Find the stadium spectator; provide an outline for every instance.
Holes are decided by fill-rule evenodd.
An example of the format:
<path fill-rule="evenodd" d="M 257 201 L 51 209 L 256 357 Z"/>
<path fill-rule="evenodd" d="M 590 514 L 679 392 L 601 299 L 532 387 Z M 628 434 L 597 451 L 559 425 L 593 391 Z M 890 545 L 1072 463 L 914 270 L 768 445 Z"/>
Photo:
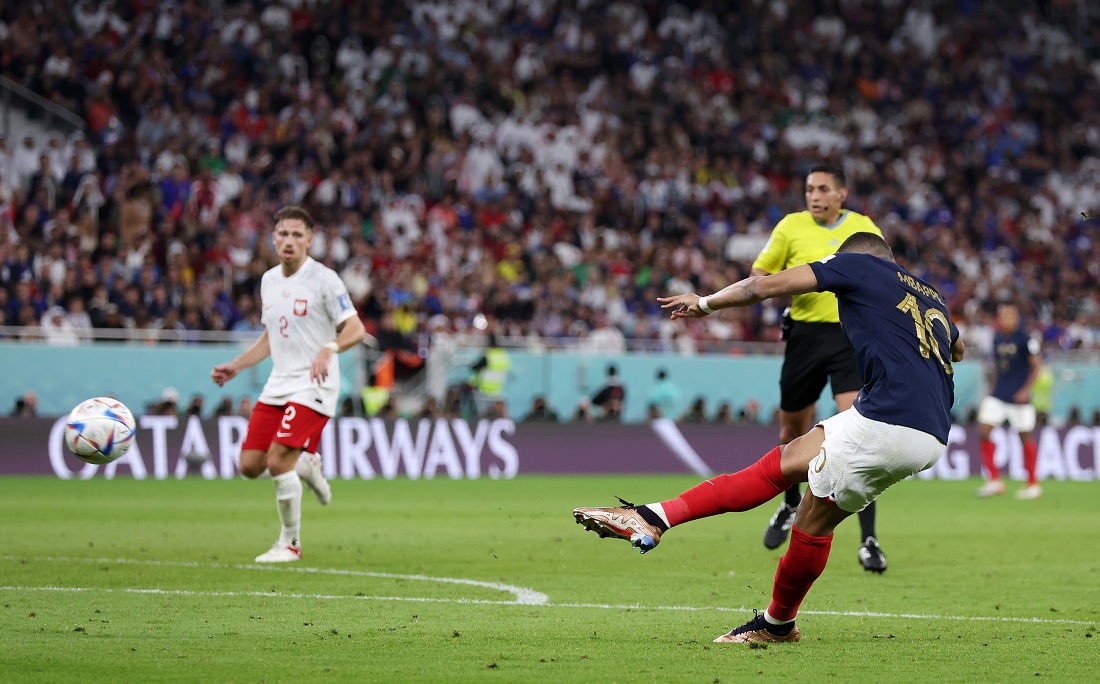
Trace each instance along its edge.
<path fill-rule="evenodd" d="M 177 415 L 179 412 L 179 391 L 174 387 L 168 386 L 163 389 L 158 400 L 152 405 L 147 408 L 146 413 L 150 415 Z"/>
<path fill-rule="evenodd" d="M 188 405 L 183 412 L 183 417 L 195 416 L 202 417 L 204 408 L 205 400 L 203 395 L 196 393 L 192 397 Z"/>
<path fill-rule="evenodd" d="M 575 422 L 586 423 L 591 423 L 595 422 L 595 413 L 592 406 L 592 400 L 586 396 L 582 396 L 579 400 L 576 408 L 571 419 Z"/>
<path fill-rule="evenodd" d="M 721 401 L 712 421 L 713 423 L 719 424 L 730 425 L 736 422 L 733 414 L 731 405 L 729 401 Z"/>
<path fill-rule="evenodd" d="M 657 411 L 657 417 L 673 418 L 679 415 L 681 400 L 681 392 L 678 386 L 669 377 L 666 369 L 661 368 L 656 373 L 655 382 L 649 391 L 647 398 L 648 405 L 655 407 Z"/>
<path fill-rule="evenodd" d="M 91 339 L 93 328 L 92 321 L 90 315 L 86 310 L 84 298 L 74 294 L 68 300 L 68 312 L 66 315 L 67 321 L 74 331 L 79 340 L 83 341 L 87 341 Z"/>
<path fill-rule="evenodd" d="M 16 399 L 13 409 L 10 415 L 13 417 L 36 417 L 38 404 L 37 395 L 34 391 L 28 390 L 20 397 Z"/>
<path fill-rule="evenodd" d="M 73 346 L 79 344 L 80 337 L 76 329 L 67 317 L 67 313 L 63 307 L 54 305 L 43 315 L 40 323 L 43 336 L 47 344 L 55 346 Z"/>
<path fill-rule="evenodd" d="M 232 398 L 224 395 L 215 408 L 212 415 L 217 418 L 233 415 L 233 405 Z"/>
<path fill-rule="evenodd" d="M 508 418 L 509 414 L 506 402 L 502 399 L 494 399 L 484 413 L 485 418 L 492 420 L 503 418 Z"/>
<path fill-rule="evenodd" d="M 425 400 L 420 410 L 417 414 L 417 419 L 428 420 L 434 420 L 441 415 L 439 404 L 434 397 L 428 397 Z"/>
<path fill-rule="evenodd" d="M 755 399 L 749 399 L 738 413 L 737 418 L 737 423 L 748 424 L 756 424 L 759 422 L 760 406 L 759 401 Z"/>
<path fill-rule="evenodd" d="M 593 352 L 611 354 L 620 354 L 626 352 L 626 344 L 625 337 L 619 328 L 611 324 L 606 314 L 596 313 L 594 319 L 594 328 L 587 335 L 587 349 Z"/>
<path fill-rule="evenodd" d="M 679 416 L 678 422 L 688 424 L 700 424 L 708 422 L 706 400 L 703 396 L 698 396 L 692 402 L 682 415 Z"/>
<path fill-rule="evenodd" d="M 618 367 L 614 364 L 608 364 L 604 384 L 591 398 L 590 405 L 596 412 L 595 418 L 602 422 L 619 422 L 622 417 L 622 412 L 626 396 L 626 389 L 618 375 Z"/>
<path fill-rule="evenodd" d="M 532 404 L 528 412 L 523 418 L 523 422 L 549 422 L 556 423 L 559 419 L 557 413 L 549 404 L 544 396 L 538 395 L 532 400 Z"/>

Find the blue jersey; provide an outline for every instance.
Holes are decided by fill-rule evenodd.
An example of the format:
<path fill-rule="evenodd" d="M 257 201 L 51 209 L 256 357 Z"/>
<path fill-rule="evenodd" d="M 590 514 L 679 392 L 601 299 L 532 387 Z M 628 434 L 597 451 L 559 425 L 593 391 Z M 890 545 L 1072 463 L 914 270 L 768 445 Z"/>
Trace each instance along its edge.
<path fill-rule="evenodd" d="M 815 273 L 820 291 L 830 290 L 838 296 L 840 322 L 854 350 L 864 385 L 853 406 L 865 417 L 885 423 L 910 427 L 935 436 L 940 442 L 946 444 L 951 422 L 950 411 L 953 404 L 953 369 L 951 363 L 951 347 L 960 332 L 951 321 L 943 297 L 933 287 L 913 276 L 894 262 L 866 254 L 844 252 L 809 264 Z"/>
<path fill-rule="evenodd" d="M 1008 403 L 1017 403 L 1014 396 L 1025 384 L 1031 372 L 1031 357 L 1040 353 L 1040 347 L 1038 341 L 1030 338 L 1020 327 L 1012 333 L 1005 335 L 998 333 L 994 338 L 993 346 L 997 371 L 996 382 L 991 396 Z"/>

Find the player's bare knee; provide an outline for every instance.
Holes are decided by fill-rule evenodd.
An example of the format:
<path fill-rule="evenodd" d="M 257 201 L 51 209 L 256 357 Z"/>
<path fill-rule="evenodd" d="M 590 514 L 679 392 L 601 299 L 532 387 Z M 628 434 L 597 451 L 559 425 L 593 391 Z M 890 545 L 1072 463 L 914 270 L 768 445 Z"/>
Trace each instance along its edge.
<path fill-rule="evenodd" d="M 266 457 L 265 452 L 258 450 L 243 450 L 239 456 L 238 472 L 244 477 L 250 479 L 254 479 L 262 475 L 266 466 Z"/>
<path fill-rule="evenodd" d="M 254 479 L 260 476 L 264 470 L 264 463 L 247 464 L 242 462 L 238 468 L 239 473 L 244 477 L 250 479 Z"/>
<path fill-rule="evenodd" d="M 811 493 L 807 493 L 799 507 L 794 525 L 803 533 L 814 536 L 831 536 L 837 525 L 852 514 L 839 508 L 836 504 L 828 500 L 815 496 Z"/>
<path fill-rule="evenodd" d="M 785 479 L 792 484 L 808 481 L 808 470 L 810 461 L 817 456 L 824 441 L 824 430 L 820 427 L 816 427 L 809 432 L 789 442 L 786 446 L 782 447 L 780 461 L 781 470 Z"/>
<path fill-rule="evenodd" d="M 273 443 L 266 454 L 266 468 L 274 475 L 283 473 L 293 469 L 302 450 L 277 443 Z"/>
<path fill-rule="evenodd" d="M 281 460 L 277 454 L 273 454 L 269 451 L 266 461 L 266 467 L 273 475 L 283 473 L 284 469 L 280 467 L 281 463 Z"/>

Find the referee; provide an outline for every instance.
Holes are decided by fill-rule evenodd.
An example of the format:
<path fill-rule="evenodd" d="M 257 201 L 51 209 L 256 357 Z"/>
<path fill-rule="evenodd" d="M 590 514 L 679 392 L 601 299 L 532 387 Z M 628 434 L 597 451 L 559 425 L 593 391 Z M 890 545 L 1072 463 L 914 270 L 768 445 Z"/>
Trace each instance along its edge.
<path fill-rule="evenodd" d="M 851 408 L 862 385 L 854 353 L 840 325 L 837 298 L 831 291 L 795 295 L 782 324 L 786 345 L 780 381 L 780 442 L 783 446 L 810 430 L 815 413 L 815 405 L 827 382 L 831 385 L 838 413 Z M 769 275 L 800 265 L 817 261 L 835 252 L 844 240 L 854 233 L 869 232 L 881 236 L 881 231 L 867 216 L 842 208 L 848 194 L 844 170 L 830 164 L 812 167 L 806 179 L 805 194 L 807 210 L 788 214 L 775 226 L 767 243 L 753 264 L 751 275 Z M 886 560 L 875 534 L 875 506 L 874 501 L 859 514 L 862 542 L 858 558 L 866 570 L 880 573 L 886 570 Z M 784 500 L 771 520 L 764 536 L 764 545 L 770 549 L 778 548 L 786 539 L 801 499 L 799 487 L 795 485 L 785 493 Z"/>

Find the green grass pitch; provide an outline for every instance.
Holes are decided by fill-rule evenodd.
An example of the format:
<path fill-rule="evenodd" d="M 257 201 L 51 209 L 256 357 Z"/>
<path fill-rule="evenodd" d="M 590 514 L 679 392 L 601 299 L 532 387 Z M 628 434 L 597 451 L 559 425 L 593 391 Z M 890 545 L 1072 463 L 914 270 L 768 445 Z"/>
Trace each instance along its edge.
<path fill-rule="evenodd" d="M 766 605 L 779 552 L 768 552 L 759 541 L 773 506 L 696 522 L 669 532 L 657 549 L 643 557 L 620 540 L 602 540 L 573 523 L 573 506 L 614 504 L 613 494 L 641 502 L 668 498 L 696 482 L 695 477 L 524 477 L 511 481 L 336 481 L 334 504 L 322 509 L 308 493 L 304 506 L 304 560 L 290 566 L 256 567 L 251 560 L 275 539 L 277 522 L 270 481 L 61 481 L 43 478 L 0 478 L 0 616 L 3 626 L 0 682 L 551 682 L 926 681 L 934 682 L 1096 681 L 1100 676 L 1100 511 L 1095 483 L 1048 482 L 1038 501 L 974 498 L 975 482 L 904 482 L 889 490 L 880 502 L 879 534 L 891 565 L 882 577 L 863 572 L 856 559 L 858 524 L 851 519 L 838 530 L 829 566 L 802 606 L 802 643 L 758 648 L 710 643 Z"/>

